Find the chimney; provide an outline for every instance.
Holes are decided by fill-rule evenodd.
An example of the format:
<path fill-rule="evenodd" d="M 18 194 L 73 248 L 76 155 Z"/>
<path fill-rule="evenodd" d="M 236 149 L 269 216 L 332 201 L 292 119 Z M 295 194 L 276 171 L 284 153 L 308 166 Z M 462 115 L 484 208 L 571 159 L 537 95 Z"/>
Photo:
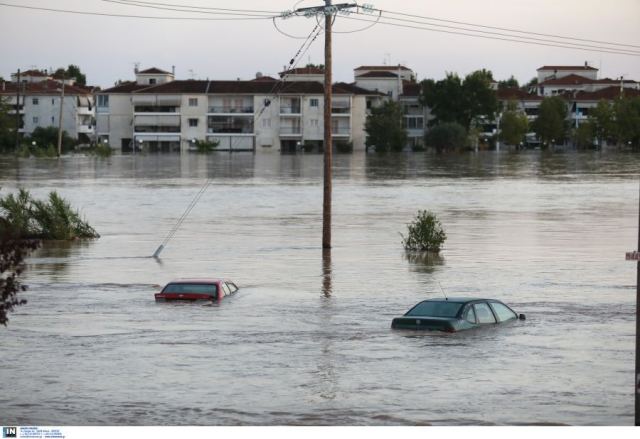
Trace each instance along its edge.
<path fill-rule="evenodd" d="M 175 78 L 175 65 L 173 65 L 172 68 L 172 74 Z"/>
<path fill-rule="evenodd" d="M 585 61 L 584 66 L 587 67 L 588 67 L 588 61 Z"/>

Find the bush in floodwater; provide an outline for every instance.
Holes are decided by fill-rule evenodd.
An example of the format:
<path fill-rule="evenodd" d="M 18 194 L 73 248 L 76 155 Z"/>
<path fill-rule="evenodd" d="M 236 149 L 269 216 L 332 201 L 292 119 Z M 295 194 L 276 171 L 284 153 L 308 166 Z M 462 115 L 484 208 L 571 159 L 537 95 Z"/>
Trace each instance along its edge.
<path fill-rule="evenodd" d="M 219 145 L 219 141 L 215 141 L 197 140 L 196 143 L 197 152 L 199 153 L 203 153 L 205 154 L 213 152 Z"/>
<path fill-rule="evenodd" d="M 420 210 L 412 223 L 407 225 L 408 231 L 407 237 L 401 234 L 405 250 L 410 251 L 422 251 L 439 252 L 443 243 L 446 239 L 446 234 L 435 214 L 429 211 Z"/>
<path fill-rule="evenodd" d="M 91 146 L 90 148 L 86 148 L 83 152 L 89 156 L 95 156 L 101 158 L 107 158 L 112 156 L 113 152 L 112 148 L 107 144 L 99 144 L 96 146 Z"/>
<path fill-rule="evenodd" d="M 4 197 L 0 197 L 0 219 L 10 225 L 20 239 L 69 240 L 83 238 L 98 238 L 99 235 L 86 221 L 82 220 L 78 212 L 73 210 L 68 202 L 62 198 L 54 191 L 50 193 L 47 201 L 33 199 L 28 191 L 21 189 L 17 195 L 10 194 Z"/>

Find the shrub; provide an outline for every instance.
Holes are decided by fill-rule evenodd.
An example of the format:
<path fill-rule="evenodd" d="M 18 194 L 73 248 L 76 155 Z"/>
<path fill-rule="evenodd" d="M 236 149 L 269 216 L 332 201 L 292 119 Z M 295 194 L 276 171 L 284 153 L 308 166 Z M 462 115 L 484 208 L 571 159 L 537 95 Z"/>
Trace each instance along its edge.
<path fill-rule="evenodd" d="M 79 213 L 73 210 L 67 201 L 62 198 L 54 191 L 50 193 L 48 201 L 34 200 L 28 191 L 21 189 L 16 196 L 10 194 L 5 197 L 0 197 L 0 218 L 13 229 L 19 239 L 68 240 L 82 238 L 98 238 L 99 234 L 85 221 L 81 219 Z"/>
<path fill-rule="evenodd" d="M 85 154 L 92 156 L 96 156 L 101 158 L 105 158 L 109 157 L 113 154 L 113 150 L 111 148 L 108 144 L 98 144 L 97 146 L 93 146 L 84 150 Z"/>
<path fill-rule="evenodd" d="M 215 141 L 197 140 L 196 143 L 197 152 L 200 153 L 209 153 L 216 149 L 219 145 L 219 141 Z"/>
<path fill-rule="evenodd" d="M 408 231 L 408 236 L 401 235 L 403 239 L 403 245 L 406 251 L 426 251 L 439 252 L 443 243 L 446 239 L 446 234 L 440 222 L 434 213 L 426 211 L 419 211 L 412 223 L 407 225 Z"/>
<path fill-rule="evenodd" d="M 337 142 L 336 143 L 336 149 L 338 153 L 352 153 L 353 151 L 353 144 L 352 142 L 344 141 L 339 141 Z"/>
<path fill-rule="evenodd" d="M 467 133 L 465 128 L 457 122 L 445 122 L 435 126 L 425 135 L 425 143 L 430 146 L 435 148 L 439 151 L 452 148 L 453 149 L 463 147 L 467 144 Z"/>

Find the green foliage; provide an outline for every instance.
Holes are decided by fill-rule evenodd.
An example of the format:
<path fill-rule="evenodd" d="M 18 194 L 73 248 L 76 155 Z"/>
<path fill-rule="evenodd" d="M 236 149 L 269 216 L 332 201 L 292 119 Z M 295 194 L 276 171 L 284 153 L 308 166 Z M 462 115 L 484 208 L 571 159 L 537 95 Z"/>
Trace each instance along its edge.
<path fill-rule="evenodd" d="M 58 128 L 53 126 L 47 127 L 37 127 L 30 136 L 25 137 L 23 140 L 23 144 L 29 152 L 29 154 L 38 157 L 53 157 L 57 156 Z M 76 141 L 68 135 L 66 131 L 63 131 L 62 136 L 62 152 L 68 152 L 74 148 Z M 20 155 L 26 154 L 26 151 L 22 150 L 17 153 Z"/>
<path fill-rule="evenodd" d="M 100 143 L 84 150 L 84 153 L 90 156 L 95 156 L 101 158 L 105 158 L 110 157 L 113 153 L 113 151 L 109 144 Z"/>
<path fill-rule="evenodd" d="M 538 84 L 538 79 L 537 77 L 533 77 L 526 85 L 525 83 L 525 87 L 530 87 L 534 86 Z"/>
<path fill-rule="evenodd" d="M 406 130 L 403 126 L 403 109 L 398 103 L 391 101 L 386 101 L 379 107 L 372 108 L 370 113 L 367 118 L 365 125 L 365 130 L 367 134 L 366 143 L 367 146 L 375 146 L 375 152 L 402 151 L 407 143 L 408 138 Z"/>
<path fill-rule="evenodd" d="M 566 118 L 567 114 L 567 108 L 563 99 L 557 96 L 544 98 L 540 105 L 538 117 L 532 124 L 533 129 L 536 133 L 542 144 L 547 146 L 552 142 L 563 142 L 568 130 L 568 126 Z"/>
<path fill-rule="evenodd" d="M 197 149 L 198 154 L 199 153 L 206 154 L 213 152 L 219 145 L 219 141 L 196 140 L 195 144 Z"/>
<path fill-rule="evenodd" d="M 16 195 L 12 194 L 0 198 L 0 220 L 11 227 L 19 239 L 68 240 L 82 238 L 96 238 L 100 235 L 81 218 L 78 212 L 73 210 L 69 204 L 54 191 L 49 194 L 48 201 L 34 200 L 28 191 L 21 189 Z"/>
<path fill-rule="evenodd" d="M 574 143 L 578 149 L 588 149 L 594 147 L 595 132 L 594 125 L 590 122 L 586 122 L 579 125 L 574 131 Z"/>
<path fill-rule="evenodd" d="M 7 99 L 0 96 L 0 152 L 7 152 L 13 150 L 15 146 L 15 117 L 9 113 L 11 109 Z"/>
<path fill-rule="evenodd" d="M 467 132 L 463 126 L 455 122 L 450 122 L 437 125 L 429 130 L 425 137 L 425 143 L 429 146 L 433 147 L 440 151 L 447 149 L 453 149 L 462 147 L 467 144 Z"/>
<path fill-rule="evenodd" d="M 456 122 L 468 129 L 472 120 L 479 116 L 485 116 L 492 120 L 498 108 L 498 102 L 495 92 L 492 88 L 493 77 L 491 72 L 483 69 L 471 73 L 462 80 L 456 73 L 447 73 L 446 78 L 437 82 L 431 79 L 426 80 L 422 82 L 421 103 L 429 107 L 435 117 L 429 124 L 436 125 L 445 122 Z"/>
<path fill-rule="evenodd" d="M 498 87 L 499 89 L 512 88 L 519 88 L 520 86 L 518 80 L 512 75 L 509 79 L 505 80 L 498 81 Z"/>
<path fill-rule="evenodd" d="M 18 293 L 26 290 L 28 288 L 20 282 L 19 277 L 24 269 L 24 260 L 30 252 L 36 249 L 39 245 L 39 241 L 17 239 L 10 225 L 4 219 L 0 217 L 0 324 L 6 326 L 8 322 L 8 313 L 12 311 L 15 307 L 26 303 L 26 300 L 17 298 Z"/>
<path fill-rule="evenodd" d="M 624 144 L 631 144 L 636 146 L 640 145 L 640 97 L 628 98 L 624 97 L 615 101 L 614 107 L 616 122 L 616 132 L 618 141 Z"/>
<path fill-rule="evenodd" d="M 86 86 L 86 75 L 81 72 L 80 67 L 76 65 L 70 64 L 67 69 L 59 68 L 55 71 L 53 76 L 58 77 L 63 77 L 66 79 L 74 78 L 77 85 Z"/>
<path fill-rule="evenodd" d="M 526 115 L 521 112 L 516 110 L 514 105 L 510 104 L 507 110 L 502 115 L 500 122 L 500 140 L 511 145 L 517 145 L 521 143 L 529 129 L 529 123 Z"/>
<path fill-rule="evenodd" d="M 336 151 L 339 153 L 352 153 L 353 151 L 353 142 L 347 141 L 340 141 L 336 142 Z"/>
<path fill-rule="evenodd" d="M 407 225 L 408 231 L 407 237 L 401 234 L 405 250 L 410 251 L 424 251 L 439 252 L 447 237 L 440 222 L 434 213 L 426 210 L 420 210 L 412 223 Z"/>
<path fill-rule="evenodd" d="M 591 109 L 589 116 L 589 121 L 593 128 L 595 137 L 601 142 L 615 137 L 616 131 L 615 113 L 612 105 L 607 100 L 600 100 L 595 108 Z"/>

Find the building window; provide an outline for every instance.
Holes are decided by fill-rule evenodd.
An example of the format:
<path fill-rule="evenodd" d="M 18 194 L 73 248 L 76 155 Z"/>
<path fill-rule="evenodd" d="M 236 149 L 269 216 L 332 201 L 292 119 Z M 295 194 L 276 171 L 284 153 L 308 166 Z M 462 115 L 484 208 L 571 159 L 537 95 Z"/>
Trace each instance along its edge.
<path fill-rule="evenodd" d="M 313 127 L 317 127 L 319 126 L 319 122 L 318 119 L 311 119 L 310 122 L 310 126 Z"/>
<path fill-rule="evenodd" d="M 34 124 L 38 124 L 39 120 L 38 117 L 33 117 L 33 119 L 32 119 Z"/>
<path fill-rule="evenodd" d="M 35 105 L 39 105 L 39 99 L 37 98 L 33 98 L 32 100 L 32 104 Z"/>
<path fill-rule="evenodd" d="M 51 104 L 54 105 L 55 105 L 55 101 L 52 97 Z"/>
<path fill-rule="evenodd" d="M 109 105 L 109 96 L 107 95 L 98 95 L 98 107 L 108 107 Z"/>
<path fill-rule="evenodd" d="M 196 118 L 191 118 L 189 119 L 188 119 L 190 128 L 191 127 L 197 127 L 198 125 L 198 119 Z"/>
<path fill-rule="evenodd" d="M 152 85 L 156 84 L 156 79 L 154 78 L 150 78 L 149 80 L 149 84 Z"/>
<path fill-rule="evenodd" d="M 51 118 L 51 124 L 55 124 L 55 118 L 53 115 Z"/>
<path fill-rule="evenodd" d="M 319 105 L 319 99 L 313 98 L 311 99 L 310 100 L 310 106 L 313 107 L 318 107 Z"/>
<path fill-rule="evenodd" d="M 263 119 L 262 122 L 262 127 L 265 128 L 271 128 L 271 119 Z"/>
<path fill-rule="evenodd" d="M 197 107 L 198 105 L 198 99 L 196 98 L 189 98 L 188 102 L 190 107 Z"/>

